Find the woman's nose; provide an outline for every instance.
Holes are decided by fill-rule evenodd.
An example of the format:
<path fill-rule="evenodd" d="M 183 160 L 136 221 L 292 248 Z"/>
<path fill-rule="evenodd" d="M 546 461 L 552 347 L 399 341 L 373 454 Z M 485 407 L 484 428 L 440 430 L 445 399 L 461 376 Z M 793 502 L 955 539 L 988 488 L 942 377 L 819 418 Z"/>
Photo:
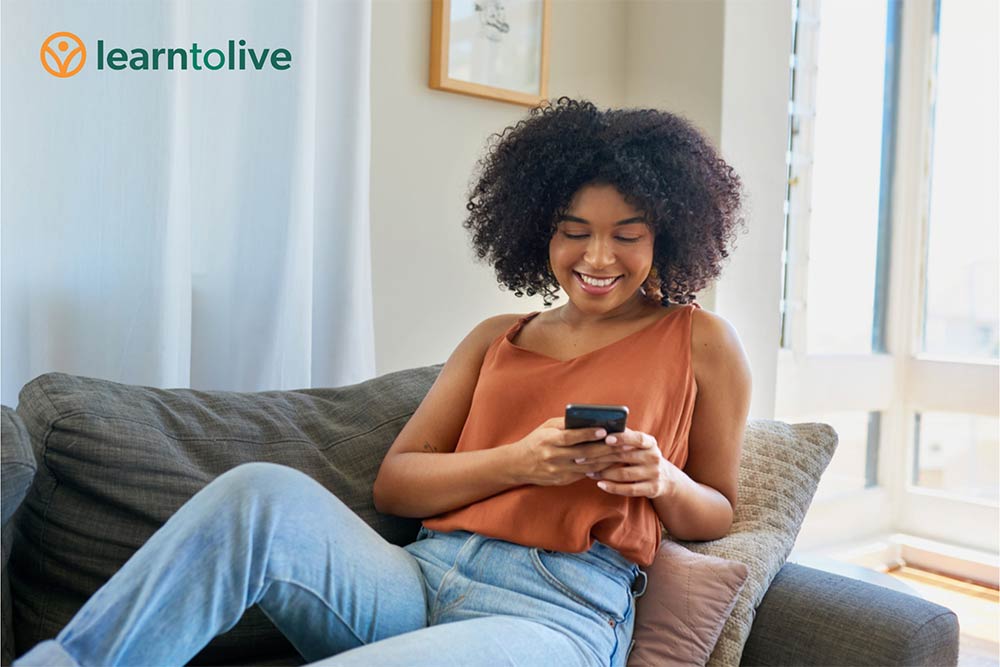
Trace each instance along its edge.
<path fill-rule="evenodd" d="M 610 265 L 614 262 L 614 257 L 612 249 L 609 243 L 594 236 L 591 240 L 587 247 L 584 259 L 587 263 L 597 269 Z"/>

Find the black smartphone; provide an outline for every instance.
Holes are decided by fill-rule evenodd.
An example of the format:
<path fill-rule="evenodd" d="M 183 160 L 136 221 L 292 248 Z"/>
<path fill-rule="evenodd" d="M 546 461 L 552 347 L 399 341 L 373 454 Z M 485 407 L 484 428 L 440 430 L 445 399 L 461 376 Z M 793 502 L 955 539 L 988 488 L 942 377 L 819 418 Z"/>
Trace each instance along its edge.
<path fill-rule="evenodd" d="M 618 405 L 567 404 L 565 414 L 565 428 L 570 429 L 593 427 L 603 427 L 609 433 L 624 432 L 628 413 L 628 406 Z"/>

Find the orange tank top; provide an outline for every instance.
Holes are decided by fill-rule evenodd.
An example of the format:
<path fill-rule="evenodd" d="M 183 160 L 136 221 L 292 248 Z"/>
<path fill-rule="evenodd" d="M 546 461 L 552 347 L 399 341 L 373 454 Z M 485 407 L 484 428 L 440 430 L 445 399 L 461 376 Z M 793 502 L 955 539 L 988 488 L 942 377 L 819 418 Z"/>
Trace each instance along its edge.
<path fill-rule="evenodd" d="M 618 404 L 629 406 L 628 428 L 653 434 L 665 459 L 682 469 L 687 461 L 689 433 L 697 389 L 691 364 L 691 325 L 697 302 L 679 307 L 644 328 L 610 344 L 564 362 L 517 346 L 513 341 L 522 326 L 540 313 L 534 312 L 520 318 L 506 333 L 493 341 L 486 352 L 469 411 L 455 452 L 479 450 L 517 441 L 549 418 L 564 416 L 567 403 Z M 596 481 L 586 478 L 565 486 L 523 485 L 422 521 L 429 530 L 448 532 L 461 529 L 531 547 L 578 553 L 590 550 L 595 539 L 619 551 L 626 558 L 644 567 L 652 564 L 661 537 L 661 525 L 650 498 L 613 495 L 596 487 Z"/>

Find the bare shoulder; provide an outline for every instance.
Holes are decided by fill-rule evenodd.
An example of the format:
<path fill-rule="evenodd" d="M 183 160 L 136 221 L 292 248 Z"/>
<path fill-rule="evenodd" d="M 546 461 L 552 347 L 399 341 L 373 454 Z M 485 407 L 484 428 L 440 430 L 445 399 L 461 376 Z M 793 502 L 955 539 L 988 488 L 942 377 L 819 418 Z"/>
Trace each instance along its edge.
<path fill-rule="evenodd" d="M 745 351 L 736 328 L 724 317 L 708 310 L 695 308 L 693 314 L 691 340 L 692 365 L 695 372 L 696 380 L 700 380 L 722 367 L 735 365 L 749 370 L 749 365 Z"/>
<path fill-rule="evenodd" d="M 508 313 L 493 316 L 485 319 L 475 326 L 472 331 L 468 334 L 467 339 L 484 349 L 489 346 L 491 342 L 511 328 L 518 319 L 524 316 L 524 314 Z"/>
<path fill-rule="evenodd" d="M 737 495 L 738 464 L 751 400 L 752 386 L 750 364 L 735 327 L 723 317 L 705 310 L 694 310 L 692 329 L 692 362 L 697 388 L 697 395 L 689 435 L 689 457 L 684 470 L 690 477 L 719 491 L 735 506 Z"/>

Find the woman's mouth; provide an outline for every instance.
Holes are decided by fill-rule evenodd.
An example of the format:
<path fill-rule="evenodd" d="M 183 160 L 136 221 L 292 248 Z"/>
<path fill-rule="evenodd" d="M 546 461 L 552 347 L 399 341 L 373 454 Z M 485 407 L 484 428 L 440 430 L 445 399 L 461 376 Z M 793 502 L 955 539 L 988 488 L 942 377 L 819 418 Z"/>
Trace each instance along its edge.
<path fill-rule="evenodd" d="M 620 275 L 612 279 L 599 279 L 589 276 L 585 278 L 583 274 L 573 271 L 574 276 L 578 284 L 586 293 L 594 295 L 602 295 L 607 293 L 614 289 L 622 276 Z"/>

